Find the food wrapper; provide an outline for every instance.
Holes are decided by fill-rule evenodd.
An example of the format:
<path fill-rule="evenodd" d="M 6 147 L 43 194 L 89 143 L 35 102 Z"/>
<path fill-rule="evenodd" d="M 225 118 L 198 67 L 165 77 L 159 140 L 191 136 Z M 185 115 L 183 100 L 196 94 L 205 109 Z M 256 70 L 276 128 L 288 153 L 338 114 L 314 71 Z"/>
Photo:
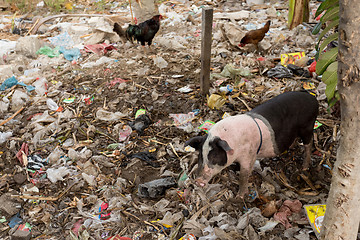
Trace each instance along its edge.
<path fill-rule="evenodd" d="M 75 97 L 69 97 L 71 98 L 67 98 L 62 101 L 65 103 L 73 103 L 75 99 Z"/>
<path fill-rule="evenodd" d="M 137 110 L 137 111 L 135 115 L 135 119 L 139 117 L 141 115 L 145 114 L 146 112 L 146 110 L 144 109 L 141 109 Z"/>
<path fill-rule="evenodd" d="M 295 53 L 281 54 L 281 64 L 286 67 L 289 64 L 295 64 L 295 60 L 298 59 L 302 59 L 300 58 L 305 57 L 305 52 L 297 52 Z"/>
<path fill-rule="evenodd" d="M 311 226 L 318 239 L 320 239 L 320 232 L 326 209 L 326 205 L 316 204 L 313 204 L 309 205 L 304 205 L 304 208 Z"/>
<path fill-rule="evenodd" d="M 323 124 L 317 121 L 315 121 L 314 128 L 315 129 L 316 129 L 323 125 Z"/>
<path fill-rule="evenodd" d="M 194 120 L 195 116 L 195 114 L 194 112 L 190 112 L 186 114 L 169 114 L 169 117 L 173 118 L 174 122 L 174 125 L 181 129 L 186 129 L 188 125 L 191 125 L 191 121 Z"/>
<path fill-rule="evenodd" d="M 208 98 L 207 102 L 208 106 L 212 109 L 219 109 L 225 104 L 226 100 L 221 96 L 217 94 L 213 94 Z"/>
<path fill-rule="evenodd" d="M 207 119 L 204 123 L 199 126 L 199 130 L 200 129 L 206 132 L 207 134 L 208 132 L 215 123 L 212 121 L 208 120 Z"/>
<path fill-rule="evenodd" d="M 231 116 L 231 114 L 227 112 L 225 112 L 222 117 L 222 119 L 224 119 Z"/>
<path fill-rule="evenodd" d="M 306 90 L 312 90 L 316 88 L 314 83 L 310 81 L 305 81 L 302 83 L 302 87 Z"/>
<path fill-rule="evenodd" d="M 180 240 L 196 240 L 196 236 L 195 235 L 190 233 L 191 234 L 187 234 L 179 239 Z"/>

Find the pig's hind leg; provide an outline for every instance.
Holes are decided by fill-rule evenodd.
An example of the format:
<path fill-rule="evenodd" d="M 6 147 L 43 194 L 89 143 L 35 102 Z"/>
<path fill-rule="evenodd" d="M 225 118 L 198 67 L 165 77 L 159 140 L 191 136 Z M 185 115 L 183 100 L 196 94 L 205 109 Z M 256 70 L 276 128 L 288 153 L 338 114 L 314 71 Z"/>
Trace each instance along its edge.
<path fill-rule="evenodd" d="M 310 126 L 312 127 L 304 128 L 300 133 L 300 137 L 304 145 L 304 159 L 303 170 L 307 170 L 309 168 L 311 161 L 311 153 L 313 137 L 313 125 Z"/>

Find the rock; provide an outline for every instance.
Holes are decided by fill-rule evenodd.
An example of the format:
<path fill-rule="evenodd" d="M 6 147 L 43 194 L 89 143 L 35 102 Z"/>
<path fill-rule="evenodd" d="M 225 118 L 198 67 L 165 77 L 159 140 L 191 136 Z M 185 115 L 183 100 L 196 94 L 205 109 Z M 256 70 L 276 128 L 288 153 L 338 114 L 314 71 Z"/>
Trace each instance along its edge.
<path fill-rule="evenodd" d="M 94 161 L 92 162 L 97 163 L 105 167 L 115 167 L 116 165 L 110 161 L 111 160 L 107 158 L 107 157 L 99 155 L 98 155 L 91 157 L 91 161 Z"/>
<path fill-rule="evenodd" d="M 17 173 L 19 174 L 15 174 L 14 177 L 14 181 L 18 184 L 20 185 L 26 181 L 26 175 L 21 173 Z"/>
<path fill-rule="evenodd" d="M 11 77 L 13 74 L 12 70 L 11 69 L 8 65 L 0 65 L 0 80 L 2 80 L 2 81 L 6 79 Z"/>
<path fill-rule="evenodd" d="M 32 235 L 30 231 L 28 230 L 23 230 L 19 228 L 20 229 L 17 229 L 11 237 L 11 240 L 30 240 Z"/>
<path fill-rule="evenodd" d="M 15 51 L 18 53 L 20 53 L 28 57 L 34 58 L 38 57 L 37 56 L 36 52 L 44 45 L 42 41 L 36 36 L 28 36 L 20 38 L 19 38 L 16 44 Z"/>
<path fill-rule="evenodd" d="M 6 217 L 6 219 L 7 219 L 19 212 L 21 205 L 15 198 L 12 198 L 10 193 L 5 193 L 7 194 L 3 194 L 0 198 L 1 205 L 0 206 L 0 214 Z"/>
<path fill-rule="evenodd" d="M 141 197 L 151 198 L 155 198 L 160 196 L 164 194 L 166 189 L 176 186 L 176 181 L 171 177 L 167 177 L 169 178 L 157 179 L 143 184 L 139 184 L 138 191 L 138 195 Z"/>

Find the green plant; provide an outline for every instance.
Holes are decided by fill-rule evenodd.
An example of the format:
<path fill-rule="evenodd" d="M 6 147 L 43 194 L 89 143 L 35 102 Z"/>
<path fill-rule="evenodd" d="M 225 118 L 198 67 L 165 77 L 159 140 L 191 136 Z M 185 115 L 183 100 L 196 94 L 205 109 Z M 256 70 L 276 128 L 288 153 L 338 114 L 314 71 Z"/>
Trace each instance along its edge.
<path fill-rule="evenodd" d="M 63 7 L 65 3 L 65 0 L 44 0 L 45 3 L 47 7 L 51 9 L 51 10 L 56 12 L 60 12 L 60 11 Z"/>
<path fill-rule="evenodd" d="M 327 97 L 330 107 L 334 105 L 339 98 L 339 95 L 336 89 L 338 79 L 337 72 L 338 63 L 337 61 L 338 51 L 338 47 L 332 48 L 331 50 L 324 52 L 326 46 L 333 41 L 338 39 L 339 34 L 336 30 L 339 24 L 339 0 L 325 0 L 321 4 L 317 10 L 315 17 L 316 17 L 324 13 L 319 22 L 314 28 L 312 32 L 314 34 L 319 34 L 322 24 L 328 24 L 324 30 L 322 30 L 318 38 L 318 42 L 315 48 L 316 48 L 317 52 L 316 57 L 317 63 L 316 68 L 316 72 L 318 75 L 322 75 L 322 80 L 326 85 L 326 89 L 325 93 Z M 325 37 L 329 32 L 331 30 L 335 31 L 330 35 Z"/>

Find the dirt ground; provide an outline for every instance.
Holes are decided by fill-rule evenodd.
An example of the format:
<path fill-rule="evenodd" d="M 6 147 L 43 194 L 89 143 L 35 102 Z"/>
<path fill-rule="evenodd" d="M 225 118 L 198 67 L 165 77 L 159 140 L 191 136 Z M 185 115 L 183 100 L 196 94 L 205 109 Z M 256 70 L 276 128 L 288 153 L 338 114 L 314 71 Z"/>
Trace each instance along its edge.
<path fill-rule="evenodd" d="M 19 106 L 11 102 L 7 110 L 0 113 L 1 119 L 5 120 L 14 114 L 21 106 L 25 108 L 11 120 L 0 126 L 0 132 L 12 131 L 12 136 L 1 144 L 0 183 L 1 198 L 15 211 L 7 211 L 5 204 L 0 210 L 4 218 L 1 222 L 1 239 L 11 239 L 19 230 L 18 225 L 28 223 L 31 227 L 31 239 L 121 239 L 120 236 L 132 239 L 179 239 L 186 234 L 193 234 L 199 239 L 273 239 L 317 239 L 302 208 L 288 215 L 285 220 L 266 230 L 259 229 L 274 222 L 274 213 L 279 213 L 285 200 L 299 201 L 301 206 L 309 204 L 325 204 L 331 181 L 331 170 L 335 160 L 340 119 L 337 105 L 328 110 L 322 83 L 317 77 L 268 78 L 266 72 L 280 62 L 280 53 L 304 51 L 310 57 L 317 39 L 305 25 L 291 31 L 286 28 L 286 1 L 274 6 L 266 5 L 256 11 L 245 5 L 237 5 L 230 2 L 215 2 L 216 12 L 247 10 L 251 14 L 247 19 L 214 18 L 211 70 L 212 74 L 220 74 L 229 63 L 236 69 L 247 69 L 251 74 L 232 73 L 228 76 L 212 77 L 210 94 L 219 94 L 226 102 L 218 109 L 212 109 L 206 98 L 201 95 L 199 82 L 200 64 L 201 11 L 195 11 L 194 6 L 199 7 L 206 3 L 191 3 L 165 2 L 161 7 L 169 16 L 162 24 L 150 50 L 128 42 L 111 42 L 117 49 L 102 55 L 81 51 L 82 57 L 74 64 L 63 59 L 53 66 L 42 65 L 37 76 L 47 78 L 47 95 L 40 95 L 34 92 L 27 92 L 29 98 Z M 319 98 L 320 112 L 317 120 L 323 125 L 314 130 L 314 142 L 311 167 L 308 171 L 302 171 L 303 151 L 301 143 L 279 156 L 269 159 L 262 159 L 250 177 L 249 195 L 242 201 L 235 198 L 238 188 L 237 180 L 239 169 L 238 165 L 232 165 L 212 179 L 208 188 L 202 189 L 193 184 L 194 175 L 192 171 L 196 163 L 197 153 L 186 151 L 184 142 L 194 136 L 205 134 L 198 127 L 207 120 L 217 122 L 226 114 L 232 115 L 244 113 L 265 101 L 283 92 L 304 89 L 304 82 L 313 83 L 311 91 Z M 263 52 L 256 52 L 250 47 L 242 49 L 230 42 L 242 36 L 233 36 L 233 27 L 243 34 L 248 30 L 243 26 L 252 22 L 258 24 L 265 23 L 267 18 L 273 21 L 272 29 L 263 41 Z M 139 185 L 170 176 L 174 184 L 152 197 L 139 196 Z M 30 148 L 25 158 L 36 155 L 48 162 L 39 170 L 29 170 L 16 156 L 24 143 Z M 135 114 L 140 109 L 145 109 L 148 119 L 142 122 L 145 126 L 143 131 L 134 130 L 124 139 L 118 138 L 132 122 L 136 121 Z M 8 55 L 3 65 L 25 65 L 29 70 L 33 58 L 18 58 L 22 53 L 15 52 Z M 187 114 L 191 112 L 195 113 L 187 124 L 186 130 L 179 128 L 182 124 L 176 124 L 169 114 Z M 98 116 L 100 110 L 122 113 L 122 117 L 107 121 Z M 114 60 L 88 69 L 81 66 L 87 62 L 94 62 L 104 56 Z M 1 92 L 1 97 L 7 97 L 11 100 L 16 90 L 26 90 L 17 85 Z M 61 168 L 65 174 L 54 182 L 49 179 L 49 169 L 56 170 Z M 52 99 L 64 109 L 60 112 L 48 110 L 47 99 Z M 154 61 L 161 56 L 169 65 L 161 69 Z M 221 93 L 218 87 L 232 85 L 233 91 L 227 94 Z M 56 29 L 41 35 L 42 39 L 59 34 Z M 4 39 L 14 40 L 16 35 L 3 31 Z M 63 22 L 77 23 L 83 21 L 78 18 L 63 19 Z M 175 40 L 183 47 L 166 45 Z M 176 22 L 176 16 L 173 11 L 183 17 L 180 22 Z M 18 213 L 21 220 L 17 222 L 12 217 Z M 183 87 L 189 87 L 189 92 L 178 91 Z M 75 97 L 74 101 L 68 103 L 63 100 Z M 254 20 L 258 15 L 263 15 L 263 20 Z M 51 21 L 48 26 L 54 25 L 56 21 Z M 319 3 L 313 2 L 311 6 L 315 7 Z M 191 15 L 194 20 L 186 20 Z M 13 220 L 15 225 L 9 225 Z"/>

